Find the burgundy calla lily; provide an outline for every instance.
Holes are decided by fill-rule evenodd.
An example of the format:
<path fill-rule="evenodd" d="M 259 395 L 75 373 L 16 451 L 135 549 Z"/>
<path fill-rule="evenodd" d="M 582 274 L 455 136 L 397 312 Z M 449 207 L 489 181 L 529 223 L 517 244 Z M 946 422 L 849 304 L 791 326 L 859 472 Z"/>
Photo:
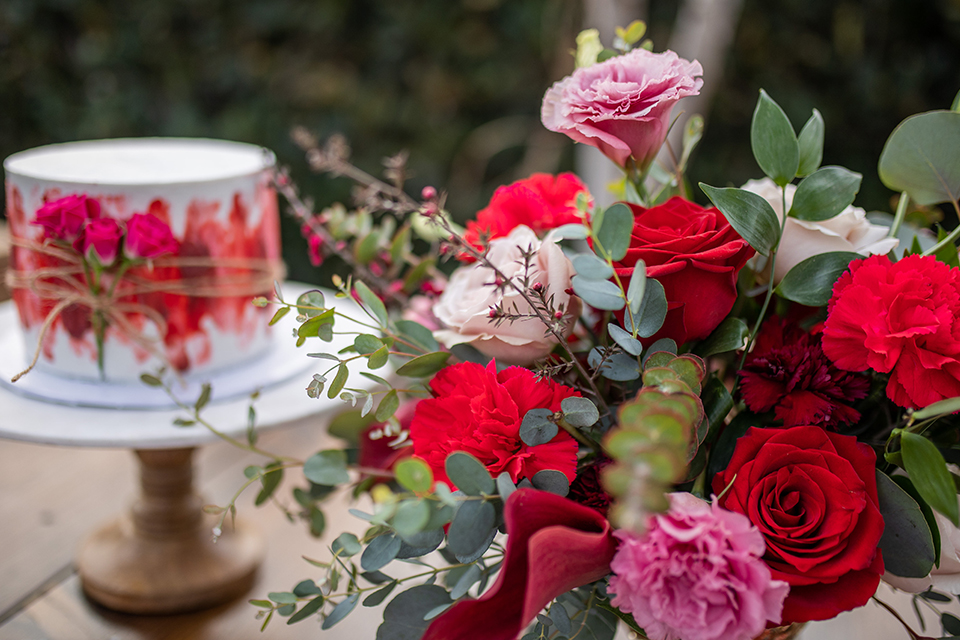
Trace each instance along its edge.
<path fill-rule="evenodd" d="M 598 580 L 610 572 L 609 566 L 617 545 L 608 521 L 594 510 L 548 492 L 521 488 L 509 497 L 505 507 L 505 518 L 508 535 L 503 567 L 494 585 L 478 599 L 462 601 L 440 616 L 429 626 L 422 640 L 514 640 L 545 606 L 557 596 L 579 586 Z"/>

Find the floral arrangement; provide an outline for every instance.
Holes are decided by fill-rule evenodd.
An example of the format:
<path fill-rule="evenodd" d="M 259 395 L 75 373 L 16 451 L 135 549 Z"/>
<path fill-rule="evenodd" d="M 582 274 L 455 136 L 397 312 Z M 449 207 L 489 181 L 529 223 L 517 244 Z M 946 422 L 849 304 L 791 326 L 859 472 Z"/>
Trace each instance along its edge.
<path fill-rule="evenodd" d="M 388 158 L 383 181 L 352 166 L 344 139 L 319 143 L 303 130 L 294 134 L 313 167 L 358 181 L 356 209 L 335 206 L 315 215 L 284 173 L 276 181 L 303 226 L 315 264 L 336 253 L 351 263 L 351 277 L 334 279 L 338 297 L 358 303 L 365 328 L 344 353 L 323 352 L 347 306 L 328 305 L 320 290 L 287 302 L 278 287 L 275 320 L 294 310 L 299 324 L 295 337 L 321 364 L 306 393 L 341 398 L 354 406 L 329 427 L 347 445 L 298 459 L 269 454 L 264 465 L 247 468 L 248 485 L 259 485 L 258 505 L 274 495 L 286 469 L 301 466 L 306 483 L 293 489 L 295 510 L 319 536 L 325 528 L 321 501 L 340 487 L 368 497 L 368 507 L 353 510 L 367 530 L 339 535 L 313 578 L 254 602 L 264 620 L 320 618 L 326 630 L 359 608 L 386 604 L 377 639 L 612 638 L 620 621 L 645 639 L 750 640 L 771 629 L 827 619 L 868 603 L 882 580 L 913 593 L 926 606 L 951 599 L 931 587 L 959 593 L 957 448 L 960 401 L 960 231 L 926 231 L 942 202 L 960 214 L 960 112 L 955 108 L 912 116 L 893 132 L 878 163 L 882 181 L 899 194 L 894 215 L 868 214 L 853 205 L 862 176 L 839 166 L 821 166 L 825 123 L 816 110 L 798 132 L 773 99 L 762 90 L 751 122 L 751 146 L 763 177 L 739 188 L 698 185 L 713 206 L 697 205 L 684 169 L 703 131 L 702 119 L 690 118 L 681 149 L 663 148 L 675 103 L 701 89 L 701 67 L 670 52 L 652 53 L 641 22 L 632 24 L 608 50 L 593 31 L 580 34 L 576 71 L 546 92 L 541 113 L 545 127 L 597 148 L 624 170 L 619 203 L 600 209 L 577 176 L 538 174 L 500 188 L 464 230 L 449 220 L 442 193 L 428 186 L 416 200 L 403 191 L 403 157 Z M 348 386 L 355 371 L 381 386 L 375 392 Z M 944 632 L 957 635 L 960 620 L 944 613 Z M 224 519 L 235 506 L 209 507 Z M 902 618 L 907 637 L 922 637 Z"/>

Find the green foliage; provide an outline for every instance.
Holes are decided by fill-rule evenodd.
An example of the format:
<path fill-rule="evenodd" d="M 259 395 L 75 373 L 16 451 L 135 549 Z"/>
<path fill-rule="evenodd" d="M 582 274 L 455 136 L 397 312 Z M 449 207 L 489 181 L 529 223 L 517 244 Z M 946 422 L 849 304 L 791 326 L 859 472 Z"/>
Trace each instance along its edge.
<path fill-rule="evenodd" d="M 922 578 L 928 575 L 937 559 L 930 529 L 918 504 L 912 497 L 885 474 L 877 470 L 877 486 L 880 510 L 884 520 L 884 529 L 879 548 L 884 552 L 885 569 L 895 575 L 910 578 Z"/>
<path fill-rule="evenodd" d="M 851 252 L 829 252 L 816 255 L 801 261 L 791 269 L 776 288 L 776 293 L 789 300 L 813 307 L 826 305 L 830 300 L 834 284 L 852 261 L 864 257 L 859 254 Z"/>
<path fill-rule="evenodd" d="M 960 516 L 956 489 L 945 464 L 943 457 L 932 442 L 925 437 L 903 430 L 900 434 L 904 467 L 919 493 L 928 504 L 949 519 L 956 526 L 960 526 Z"/>
<path fill-rule="evenodd" d="M 751 147 L 756 161 L 765 174 L 781 187 L 793 181 L 799 168 L 800 150 L 797 138 L 789 119 L 780 107 L 762 88 L 756 105 L 751 126 Z"/>
<path fill-rule="evenodd" d="M 769 255 L 770 251 L 778 244 L 780 236 L 780 226 L 776 212 L 764 198 L 751 192 L 734 188 L 716 188 L 700 182 L 700 187 L 717 208 L 722 212 L 727 220 L 741 236 L 745 240 L 761 255 Z"/>
<path fill-rule="evenodd" d="M 879 172 L 884 184 L 893 190 L 907 192 L 912 200 L 921 205 L 931 205 L 960 199 L 960 113 L 953 111 L 935 111 L 909 117 L 899 125 L 889 137 L 880 157 Z"/>
<path fill-rule="evenodd" d="M 803 177 L 810 175 L 818 169 L 822 160 L 825 128 L 822 116 L 817 109 L 813 109 L 813 113 L 803 127 L 798 137 L 798 141 L 800 153 L 798 176 Z"/>
<path fill-rule="evenodd" d="M 837 166 L 830 166 L 818 169 L 802 180 L 799 184 L 788 215 L 801 220 L 818 221 L 827 220 L 836 216 L 848 206 L 852 204 L 860 187 L 862 175 Z"/>

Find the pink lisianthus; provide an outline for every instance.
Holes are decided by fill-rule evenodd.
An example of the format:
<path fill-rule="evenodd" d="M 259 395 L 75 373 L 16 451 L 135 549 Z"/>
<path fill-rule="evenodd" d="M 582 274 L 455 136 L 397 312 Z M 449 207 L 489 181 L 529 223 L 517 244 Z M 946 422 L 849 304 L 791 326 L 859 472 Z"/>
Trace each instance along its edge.
<path fill-rule="evenodd" d="M 541 113 L 542 122 L 547 129 L 565 134 L 575 141 L 594 146 L 623 168 L 631 157 L 641 171 L 646 169 L 658 152 L 666 137 L 670 122 L 670 112 L 675 103 L 683 97 L 698 95 L 703 82 L 699 77 L 702 73 L 701 63 L 680 58 L 673 52 L 653 53 L 644 49 L 635 49 L 627 53 L 590 66 L 577 69 L 573 74 L 554 84 L 544 96 Z"/>
<path fill-rule="evenodd" d="M 642 537 L 625 530 L 614 532 L 621 542 L 611 565 L 610 592 L 615 594 L 611 604 L 632 615 L 651 640 L 750 640 L 763 632 L 769 622 L 780 623 L 783 603 L 790 589 L 786 582 L 772 579 L 771 572 L 762 559 L 765 549 L 764 538 L 745 516 L 709 504 L 687 493 L 670 494 L 671 507 L 668 512 L 654 517 L 646 534 Z"/>
<path fill-rule="evenodd" d="M 74 194 L 48 202 L 37 211 L 34 223 L 42 227 L 47 238 L 69 242 L 73 242 L 80 233 L 85 223 L 89 220 L 99 219 L 101 210 L 99 202 L 82 194 Z"/>
<path fill-rule="evenodd" d="M 152 259 L 168 253 L 176 253 L 179 248 L 179 243 L 173 235 L 169 225 L 151 213 L 135 213 L 127 223 L 128 228 L 126 240 L 124 244 L 124 252 L 130 259 Z"/>
<path fill-rule="evenodd" d="M 112 218 L 100 218 L 88 221 L 73 244 L 74 248 L 82 254 L 88 261 L 97 260 L 101 266 L 108 267 L 114 263 L 120 250 L 120 245 L 124 231 L 122 225 L 116 220 Z"/>

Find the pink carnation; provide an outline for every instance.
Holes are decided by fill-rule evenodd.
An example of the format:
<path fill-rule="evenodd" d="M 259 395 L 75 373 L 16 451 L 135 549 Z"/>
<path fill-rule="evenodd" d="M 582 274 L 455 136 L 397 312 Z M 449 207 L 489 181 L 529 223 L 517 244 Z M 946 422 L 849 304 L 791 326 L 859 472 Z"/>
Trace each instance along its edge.
<path fill-rule="evenodd" d="M 743 514 L 730 512 L 685 493 L 670 494 L 671 510 L 652 518 L 649 531 L 642 537 L 625 530 L 614 532 L 621 542 L 611 565 L 610 591 L 616 594 L 611 604 L 632 615 L 651 640 L 750 640 L 763 632 L 769 622 L 780 623 L 783 603 L 790 589 L 786 582 L 772 579 L 770 570 L 761 558 L 766 550 L 763 536 Z"/>
<path fill-rule="evenodd" d="M 551 131 L 563 133 L 575 141 L 594 146 L 623 168 L 631 156 L 641 170 L 645 169 L 657 154 L 669 129 L 671 109 L 679 99 L 698 94 L 703 82 L 699 77 L 703 70 L 699 62 L 681 59 L 672 50 L 657 54 L 643 49 L 634 49 L 627 54 L 575 70 L 573 74 L 554 84 L 544 96 L 541 115 L 544 126 Z"/>

